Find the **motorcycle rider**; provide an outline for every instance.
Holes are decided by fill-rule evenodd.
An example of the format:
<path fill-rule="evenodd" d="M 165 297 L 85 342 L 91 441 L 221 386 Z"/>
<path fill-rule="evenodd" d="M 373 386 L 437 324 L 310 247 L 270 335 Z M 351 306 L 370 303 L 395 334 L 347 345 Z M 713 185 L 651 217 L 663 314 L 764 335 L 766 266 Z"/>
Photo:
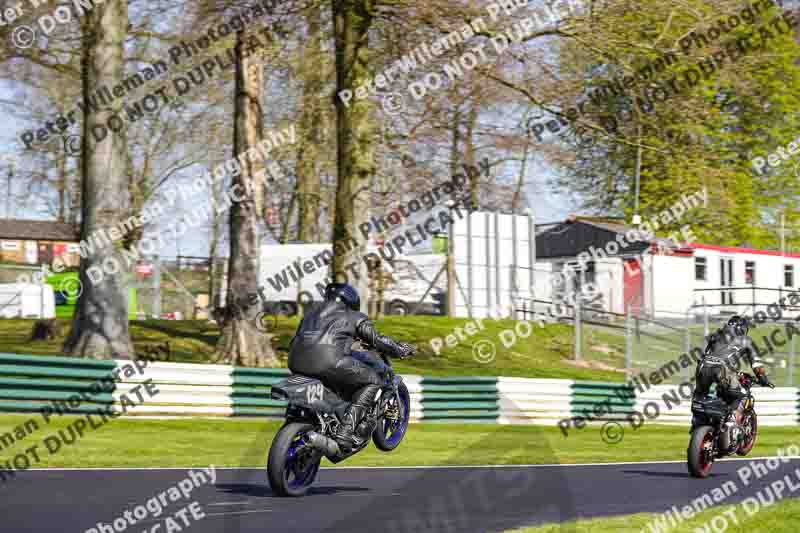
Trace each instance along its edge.
<path fill-rule="evenodd" d="M 732 407 L 736 405 L 736 423 L 738 428 L 742 420 L 744 406 L 742 393 L 738 377 L 739 362 L 743 358 L 751 366 L 759 384 L 767 387 L 769 383 L 763 362 L 759 359 L 752 340 L 748 335 L 750 323 L 745 317 L 735 315 L 730 318 L 725 326 L 709 336 L 707 345 L 696 371 L 696 386 L 693 397 L 697 401 L 707 395 L 712 383 L 717 383 L 718 396 Z"/>
<path fill-rule="evenodd" d="M 403 358 L 413 353 L 414 347 L 379 334 L 367 316 L 360 312 L 360 298 L 355 288 L 345 283 L 330 283 L 325 289 L 323 302 L 304 315 L 290 346 L 288 365 L 292 372 L 320 379 L 325 385 L 350 396 L 351 404 L 344 416 L 335 436 L 337 442 L 345 453 L 361 445 L 369 438 L 376 424 L 373 416 L 370 420 L 363 420 L 373 403 L 382 381 L 378 371 L 385 364 L 373 353 L 352 351 L 352 344 L 358 340 L 388 355 Z"/>

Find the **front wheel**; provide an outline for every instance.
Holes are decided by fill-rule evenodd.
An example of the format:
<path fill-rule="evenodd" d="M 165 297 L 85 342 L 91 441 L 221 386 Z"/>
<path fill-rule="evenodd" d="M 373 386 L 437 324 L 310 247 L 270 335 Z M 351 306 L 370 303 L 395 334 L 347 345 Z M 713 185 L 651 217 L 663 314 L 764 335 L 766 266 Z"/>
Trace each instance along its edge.
<path fill-rule="evenodd" d="M 408 389 L 404 383 L 400 383 L 398 387 L 398 393 L 396 397 L 387 398 L 385 402 L 382 399 L 382 413 L 379 413 L 378 424 L 373 433 L 373 441 L 376 447 L 382 451 L 392 451 L 400 444 L 407 430 L 410 418 L 410 397 Z"/>
<path fill-rule="evenodd" d="M 752 449 L 756 441 L 758 428 L 757 425 L 757 417 L 755 411 L 751 411 L 743 424 L 742 430 L 744 434 L 742 442 L 736 453 L 740 456 L 746 456 Z"/>
<path fill-rule="evenodd" d="M 285 424 L 277 433 L 270 448 L 268 459 L 268 476 L 271 488 L 277 495 L 297 497 L 305 495 L 314 481 L 320 468 L 321 456 L 319 452 L 311 448 L 307 441 L 306 436 L 315 427 L 311 424 L 294 422 Z"/>
<path fill-rule="evenodd" d="M 713 443 L 714 435 L 712 426 L 703 425 L 694 429 L 691 435 L 689 446 L 687 450 L 687 464 L 689 472 L 693 477 L 700 478 L 704 478 L 709 475 L 713 461 Z"/>

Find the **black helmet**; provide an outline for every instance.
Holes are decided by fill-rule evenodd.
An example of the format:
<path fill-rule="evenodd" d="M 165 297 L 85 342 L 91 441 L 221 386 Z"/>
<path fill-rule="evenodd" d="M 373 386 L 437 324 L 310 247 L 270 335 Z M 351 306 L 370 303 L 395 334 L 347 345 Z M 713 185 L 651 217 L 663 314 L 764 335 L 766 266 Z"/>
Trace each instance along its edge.
<path fill-rule="evenodd" d="M 324 297 L 326 301 L 341 301 L 349 308 L 354 311 L 360 311 L 360 298 L 356 289 L 347 283 L 329 283 L 325 289 Z"/>
<path fill-rule="evenodd" d="M 727 324 L 727 328 L 733 333 L 738 336 L 746 336 L 748 332 L 749 328 L 749 324 L 747 319 L 743 317 L 738 315 L 734 315 L 728 320 Z"/>

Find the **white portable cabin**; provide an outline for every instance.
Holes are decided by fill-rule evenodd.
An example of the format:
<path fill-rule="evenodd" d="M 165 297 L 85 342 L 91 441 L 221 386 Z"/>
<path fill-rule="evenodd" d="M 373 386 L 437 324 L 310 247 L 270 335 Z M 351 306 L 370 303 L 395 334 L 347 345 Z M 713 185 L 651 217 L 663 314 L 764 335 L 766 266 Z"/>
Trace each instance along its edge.
<path fill-rule="evenodd" d="M 0 284 L 0 318 L 42 318 L 46 319 L 55 318 L 55 300 L 53 288 L 49 285 L 44 285 L 17 283 L 11 284 Z"/>
<path fill-rule="evenodd" d="M 678 244 L 659 238 L 616 246 L 608 245 L 620 241 L 630 228 L 622 224 L 576 217 L 542 230 L 537 236 L 538 257 L 536 287 L 536 297 L 543 300 L 557 300 L 559 286 L 553 284 L 554 273 L 569 270 L 569 265 L 577 265 L 579 255 L 588 250 L 613 250 L 606 257 L 594 255 L 567 290 L 574 290 L 574 284 L 592 282 L 600 294 L 599 305 L 604 311 L 623 314 L 629 305 L 651 316 L 662 318 L 681 318 L 701 311 L 696 308 L 706 303 L 710 314 L 743 313 L 753 314 L 797 288 L 800 274 L 800 255 L 769 250 L 690 243 Z"/>
<path fill-rule="evenodd" d="M 764 310 L 767 304 L 778 301 L 780 297 L 798 289 L 798 276 L 800 276 L 800 254 L 738 247 L 729 247 L 700 244 L 690 244 L 694 251 L 690 267 L 694 293 L 693 303 L 700 305 L 704 296 L 706 304 L 718 306 L 725 311 L 753 313 L 752 302 L 757 302 L 756 310 Z"/>
<path fill-rule="evenodd" d="M 537 252 L 535 295 L 537 313 L 549 314 L 554 306 L 547 302 L 563 302 L 572 307 L 580 294 L 581 304 L 612 313 L 623 314 L 628 306 L 646 308 L 653 298 L 650 282 L 654 268 L 653 253 L 657 248 L 654 242 L 642 241 L 630 241 L 624 238 L 629 228 L 612 219 L 592 219 L 584 217 L 571 217 L 563 222 L 543 225 L 537 228 L 536 244 Z M 574 314 L 574 308 L 559 311 L 570 315 Z M 597 290 L 592 293 L 585 290 L 590 287 Z"/>

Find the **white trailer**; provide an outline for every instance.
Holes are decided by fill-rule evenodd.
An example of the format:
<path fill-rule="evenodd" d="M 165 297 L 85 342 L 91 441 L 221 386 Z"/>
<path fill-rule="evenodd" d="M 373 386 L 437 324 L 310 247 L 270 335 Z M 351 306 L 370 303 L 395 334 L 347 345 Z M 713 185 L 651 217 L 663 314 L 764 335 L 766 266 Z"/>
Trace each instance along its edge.
<path fill-rule="evenodd" d="M 332 258 L 332 246 L 327 244 L 262 245 L 259 267 L 259 291 L 263 301 L 278 308 L 281 312 L 290 315 L 297 312 L 297 303 L 322 301 L 323 289 L 330 280 L 330 265 Z M 389 274 L 390 280 L 382 295 L 388 312 L 395 314 L 422 312 L 434 313 L 443 298 L 444 276 L 440 277 L 436 287 L 427 290 L 433 278 L 444 263 L 444 256 L 431 254 L 404 255 L 390 263 L 384 261 L 383 266 Z M 374 252 L 373 246 L 367 252 Z"/>
<path fill-rule="evenodd" d="M 13 283 L 11 284 L 0 284 L 0 318 L 33 318 L 48 319 L 55 318 L 55 296 L 52 286 L 45 284 L 41 285 L 26 283 Z"/>

